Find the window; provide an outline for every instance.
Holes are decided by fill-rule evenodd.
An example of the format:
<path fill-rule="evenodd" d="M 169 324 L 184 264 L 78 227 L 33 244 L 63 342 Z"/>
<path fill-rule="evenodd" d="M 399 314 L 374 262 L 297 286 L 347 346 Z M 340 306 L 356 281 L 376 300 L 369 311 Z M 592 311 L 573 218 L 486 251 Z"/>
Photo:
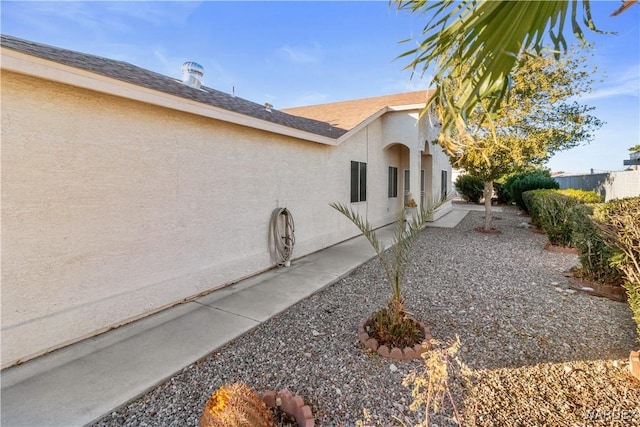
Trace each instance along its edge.
<path fill-rule="evenodd" d="M 396 167 L 389 166 L 388 179 L 388 198 L 397 198 L 398 182 L 398 168 Z"/>
<path fill-rule="evenodd" d="M 420 206 L 424 207 L 425 206 L 426 196 L 426 171 L 425 169 L 421 169 L 421 178 L 420 182 L 421 182 L 420 202 Z"/>
<path fill-rule="evenodd" d="M 410 170 L 406 169 L 403 172 L 403 178 L 404 184 L 403 182 L 404 192 L 404 201 L 405 205 L 409 200 L 410 188 Z"/>
<path fill-rule="evenodd" d="M 442 199 L 443 198 L 447 197 L 448 193 L 448 173 L 446 170 L 442 170 L 441 173 L 441 191 L 440 195 Z"/>
<path fill-rule="evenodd" d="M 351 161 L 351 203 L 357 202 L 366 201 L 366 163 L 361 162 Z"/>

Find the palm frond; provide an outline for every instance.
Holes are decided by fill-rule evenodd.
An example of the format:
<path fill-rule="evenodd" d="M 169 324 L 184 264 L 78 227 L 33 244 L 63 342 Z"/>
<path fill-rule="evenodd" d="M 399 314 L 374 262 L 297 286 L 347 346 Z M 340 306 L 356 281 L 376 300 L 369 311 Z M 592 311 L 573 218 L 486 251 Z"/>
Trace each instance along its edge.
<path fill-rule="evenodd" d="M 394 221 L 395 227 L 393 241 L 393 247 L 386 253 L 370 223 L 357 212 L 351 208 L 341 203 L 331 203 L 330 206 L 348 218 L 363 234 L 374 249 L 381 263 L 388 281 L 392 288 L 392 298 L 400 301 L 403 300 L 402 293 L 402 286 L 410 260 L 410 255 L 413 244 L 418 236 L 437 209 L 449 199 L 446 198 L 438 198 L 429 201 L 426 207 L 420 209 L 411 217 L 406 220 L 403 209 L 397 212 Z"/>
<path fill-rule="evenodd" d="M 416 13 L 431 14 L 431 18 L 422 30 L 422 38 L 416 47 L 402 54 L 397 58 L 415 57 L 406 67 L 414 72 L 419 71 L 423 74 L 431 70 L 436 84 L 456 72 L 458 64 L 470 64 L 461 76 L 462 82 L 454 96 L 448 96 L 437 86 L 434 95 L 429 101 L 425 111 L 433 104 L 447 105 L 440 129 L 441 136 L 455 129 L 461 119 L 463 123 L 478 104 L 484 100 L 489 111 L 497 111 L 510 88 L 510 75 L 517 63 L 519 55 L 524 51 L 532 48 L 540 52 L 545 34 L 549 35 L 558 54 L 567 50 L 565 22 L 570 21 L 572 33 L 580 40 L 586 43 L 583 30 L 578 18 L 579 2 L 562 0 L 529 2 L 519 1 L 501 1 L 453 0 L 437 1 L 415 0 L 395 0 L 398 9 Z M 589 0 L 582 0 L 583 24 L 594 31 L 600 32 L 592 21 Z M 460 46 L 453 55 L 450 49 L 454 46 Z"/>
<path fill-rule="evenodd" d="M 391 282 L 394 276 L 393 271 L 385 256 L 384 247 L 380 242 L 378 237 L 375 231 L 367 219 L 362 218 L 361 214 L 341 203 L 331 203 L 330 206 L 335 209 L 349 219 L 362 233 L 372 246 L 385 271 L 388 280 Z"/>

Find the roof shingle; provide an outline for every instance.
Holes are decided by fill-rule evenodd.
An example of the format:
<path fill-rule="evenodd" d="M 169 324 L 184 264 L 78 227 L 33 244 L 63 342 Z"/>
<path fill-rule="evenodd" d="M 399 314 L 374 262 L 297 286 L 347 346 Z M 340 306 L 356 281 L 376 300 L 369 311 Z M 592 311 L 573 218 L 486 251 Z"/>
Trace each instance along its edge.
<path fill-rule="evenodd" d="M 125 62 L 37 43 L 6 35 L 0 35 L 0 43 L 2 47 L 125 82 L 198 102 L 254 118 L 333 139 L 337 139 L 385 107 L 419 104 L 425 103 L 433 91 L 420 91 L 340 102 L 279 110 L 267 109 L 262 105 L 204 86 L 198 89 L 185 85 L 181 81 Z"/>
<path fill-rule="evenodd" d="M 350 130 L 385 107 L 420 104 L 426 103 L 428 97 L 432 95 L 433 91 L 428 90 L 419 91 L 383 96 L 316 105 L 284 109 L 282 111 L 293 115 L 300 116 L 329 123 L 333 126 L 344 129 Z"/>
<path fill-rule="evenodd" d="M 6 35 L 0 35 L 0 43 L 2 47 L 98 74 L 118 80 L 202 103 L 262 120 L 315 134 L 335 139 L 345 134 L 347 130 L 332 126 L 326 122 L 293 115 L 273 109 L 269 111 L 262 105 L 204 86 L 199 89 L 193 88 L 184 84 L 180 81 L 142 68 L 128 63 L 33 42 Z"/>

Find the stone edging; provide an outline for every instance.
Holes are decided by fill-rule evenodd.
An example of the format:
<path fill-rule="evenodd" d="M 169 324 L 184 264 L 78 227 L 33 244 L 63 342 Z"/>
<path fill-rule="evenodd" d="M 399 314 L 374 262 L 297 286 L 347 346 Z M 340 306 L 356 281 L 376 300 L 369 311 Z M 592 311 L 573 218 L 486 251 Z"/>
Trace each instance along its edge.
<path fill-rule="evenodd" d="M 639 380 L 640 380 L 640 351 L 633 351 L 630 353 L 629 360 L 630 364 L 629 365 L 629 369 L 632 375 Z"/>
<path fill-rule="evenodd" d="M 277 392 L 272 390 L 268 391 L 263 394 L 263 400 L 267 406 L 272 408 L 276 407 L 276 399 L 281 398 L 281 407 L 283 411 L 289 415 L 293 416 L 296 420 L 299 427 L 314 427 L 315 423 L 311 409 L 308 405 L 305 405 L 303 399 L 299 395 L 294 396 L 288 389 L 283 389 Z"/>
<path fill-rule="evenodd" d="M 579 254 L 579 252 L 577 248 L 558 246 L 552 245 L 550 242 L 545 245 L 545 250 L 552 252 L 558 253 L 575 254 Z"/>
<path fill-rule="evenodd" d="M 402 349 L 395 347 L 390 349 L 385 345 L 380 346 L 377 340 L 369 336 L 364 327 L 366 323 L 369 319 L 363 319 L 358 326 L 358 336 L 360 341 L 366 348 L 371 350 L 383 357 L 398 360 L 408 360 L 421 358 L 422 353 L 426 352 L 430 347 L 431 336 L 427 327 L 421 322 L 416 320 L 419 326 L 424 332 L 425 339 L 422 344 L 417 344 L 412 347 L 406 347 Z"/>
<path fill-rule="evenodd" d="M 604 297 L 617 302 L 625 302 L 627 297 L 625 289 L 620 286 L 614 286 L 601 284 L 576 277 L 569 277 L 569 287 L 576 290 L 587 293 L 594 296 Z"/>

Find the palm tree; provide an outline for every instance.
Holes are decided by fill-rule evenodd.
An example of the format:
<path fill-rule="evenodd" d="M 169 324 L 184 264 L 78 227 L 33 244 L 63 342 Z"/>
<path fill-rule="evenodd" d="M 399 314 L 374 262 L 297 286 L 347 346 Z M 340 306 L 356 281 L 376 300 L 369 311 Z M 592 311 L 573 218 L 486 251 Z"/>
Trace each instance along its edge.
<path fill-rule="evenodd" d="M 404 306 L 404 297 L 402 286 L 410 260 L 409 256 L 414 242 L 419 234 L 433 214 L 447 199 L 443 198 L 431 202 L 416 211 L 410 218 L 406 219 L 402 210 L 396 214 L 394 225 L 393 247 L 387 251 L 380 242 L 375 231 L 369 222 L 353 209 L 342 203 L 332 203 L 331 206 L 350 220 L 363 234 L 373 248 L 384 270 L 386 278 L 391 286 L 392 293 L 387 307 L 374 314 L 378 336 L 397 347 L 404 348 L 407 344 L 414 345 L 418 331 L 415 322 L 407 317 Z"/>
<path fill-rule="evenodd" d="M 570 22 L 571 30 L 577 38 L 586 43 L 578 14 L 581 5 L 582 23 L 594 32 L 599 32 L 592 19 L 589 0 L 575 1 L 499 1 L 455 0 L 434 1 L 422 0 L 393 0 L 399 10 L 432 15 L 422 32 L 423 38 L 415 48 L 403 53 L 400 57 L 415 56 L 406 68 L 424 73 L 435 63 L 434 79 L 436 83 L 458 72 L 461 83 L 454 94 L 445 94 L 439 86 L 426 108 L 434 104 L 445 107 L 440 130 L 443 135 L 459 126 L 481 101 L 488 101 L 489 111 L 497 111 L 509 88 L 510 76 L 522 52 L 533 49 L 539 52 L 543 45 L 544 35 L 548 33 L 558 55 L 567 50 L 567 42 L 564 36 L 566 23 Z M 615 16 L 635 4 L 638 0 L 625 1 L 611 16 Z M 460 64 L 470 64 L 470 67 L 459 67 Z"/>

